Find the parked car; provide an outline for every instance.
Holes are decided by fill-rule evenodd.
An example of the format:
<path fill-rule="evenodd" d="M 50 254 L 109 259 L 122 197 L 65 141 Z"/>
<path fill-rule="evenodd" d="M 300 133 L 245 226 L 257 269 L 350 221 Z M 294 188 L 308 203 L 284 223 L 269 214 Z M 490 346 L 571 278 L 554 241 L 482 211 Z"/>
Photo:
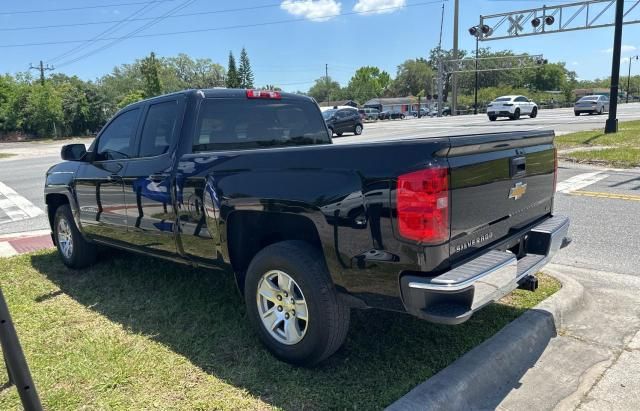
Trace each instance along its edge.
<path fill-rule="evenodd" d="M 589 96 L 585 96 L 581 98 L 575 103 L 574 108 L 574 114 L 578 117 L 581 113 L 598 114 L 602 114 L 609 111 L 609 106 L 610 102 L 608 97 L 604 95 L 591 95 Z"/>
<path fill-rule="evenodd" d="M 61 149 L 62 162 L 47 170 L 44 191 L 52 236 L 63 264 L 78 270 L 95 263 L 98 248 L 118 248 L 200 267 L 219 268 L 232 272 L 246 304 L 246 316 L 261 341 L 278 358 L 296 364 L 315 365 L 340 348 L 348 332 L 351 307 L 402 310 L 427 321 L 448 324 L 462 323 L 487 304 L 500 298 L 519 286 L 533 291 L 537 283 L 534 276 L 566 242 L 569 219 L 552 214 L 557 173 L 553 131 L 498 133 L 370 143 L 334 145 L 315 100 L 301 95 L 259 90 L 213 89 L 184 91 L 137 102 L 120 110 L 105 126 L 87 150 L 83 144 L 68 144 Z M 219 269 L 209 275 L 225 275 Z"/>
<path fill-rule="evenodd" d="M 364 120 L 377 120 L 379 117 L 380 112 L 378 109 L 365 107 L 366 108 L 363 108 L 358 110 Z"/>
<path fill-rule="evenodd" d="M 414 117 L 418 117 L 418 115 L 421 117 L 428 116 L 429 112 L 427 109 L 423 108 L 422 108 L 417 111 L 413 110 L 407 113 L 411 115 Z"/>
<path fill-rule="evenodd" d="M 322 113 L 328 128 L 331 133 L 341 137 L 346 132 L 354 133 L 354 135 L 362 135 L 363 127 L 362 119 L 357 109 L 353 108 L 344 108 L 340 109 L 327 110 Z"/>
<path fill-rule="evenodd" d="M 438 115 L 438 109 L 437 105 L 434 105 L 429 111 L 428 115 L 432 117 L 434 117 Z M 444 106 L 442 112 L 442 116 L 447 116 L 451 115 L 451 111 L 450 107 L 446 106 Z"/>
<path fill-rule="evenodd" d="M 535 118 L 539 112 L 536 103 L 523 96 L 514 96 L 505 96 L 499 97 L 492 101 L 487 107 L 487 115 L 490 121 L 494 121 L 499 117 L 507 117 L 513 120 L 519 119 L 521 115 L 527 115 L 531 118 Z"/>
<path fill-rule="evenodd" d="M 381 120 L 392 119 L 403 119 L 405 118 L 405 114 L 397 110 L 385 110 L 387 111 L 382 111 L 379 116 L 380 121 Z"/>

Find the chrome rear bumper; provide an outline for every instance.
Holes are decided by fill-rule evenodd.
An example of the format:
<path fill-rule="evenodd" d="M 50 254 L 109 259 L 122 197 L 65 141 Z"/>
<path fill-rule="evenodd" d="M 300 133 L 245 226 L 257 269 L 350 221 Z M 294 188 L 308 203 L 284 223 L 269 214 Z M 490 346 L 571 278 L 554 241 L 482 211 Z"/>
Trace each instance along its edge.
<path fill-rule="evenodd" d="M 403 302 L 408 312 L 421 318 L 437 323 L 456 324 L 466 321 L 473 313 L 487 304 L 497 300 L 512 291 L 529 276 L 534 274 L 550 261 L 554 254 L 568 242 L 566 239 L 569 226 L 569 218 L 564 216 L 554 216 L 533 227 L 525 234 L 526 254 L 518 260 L 513 253 L 507 251 L 491 250 L 468 262 L 438 276 L 428 278 L 411 275 L 401 276 L 401 287 Z"/>

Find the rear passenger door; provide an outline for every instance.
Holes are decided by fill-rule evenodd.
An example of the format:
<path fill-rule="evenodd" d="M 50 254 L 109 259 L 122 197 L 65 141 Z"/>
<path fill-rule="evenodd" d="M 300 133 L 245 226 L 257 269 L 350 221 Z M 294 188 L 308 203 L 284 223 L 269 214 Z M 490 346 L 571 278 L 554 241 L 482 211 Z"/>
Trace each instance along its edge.
<path fill-rule="evenodd" d="M 351 117 L 349 112 L 350 110 L 338 110 L 336 113 L 336 120 L 335 127 L 336 133 L 342 133 L 348 131 L 349 125 L 351 121 Z"/>
<path fill-rule="evenodd" d="M 172 172 L 175 160 L 174 153 L 180 133 L 185 103 L 184 95 L 176 95 L 152 101 L 145 107 L 140 135 L 137 141 L 136 156 L 129 163 L 124 178 L 124 189 L 128 220 L 128 241 L 131 246 L 163 255 L 173 255 L 177 252 L 175 236 L 177 231 L 172 186 Z"/>

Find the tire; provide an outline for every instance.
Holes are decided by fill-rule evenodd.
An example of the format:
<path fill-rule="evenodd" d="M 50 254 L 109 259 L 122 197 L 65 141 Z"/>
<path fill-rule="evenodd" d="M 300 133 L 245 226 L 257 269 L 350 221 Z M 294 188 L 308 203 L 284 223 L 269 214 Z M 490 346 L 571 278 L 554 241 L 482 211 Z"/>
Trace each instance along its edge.
<path fill-rule="evenodd" d="M 83 238 L 76 225 L 69 205 L 65 204 L 57 207 L 54 218 L 54 236 L 59 256 L 65 265 L 71 268 L 78 269 L 89 266 L 95 262 L 97 254 L 97 246 L 88 242 Z"/>
<path fill-rule="evenodd" d="M 520 110 L 518 107 L 514 112 L 514 114 L 509 117 L 513 120 L 518 120 L 520 117 Z"/>
<path fill-rule="evenodd" d="M 405 115 L 401 115 L 400 118 L 402 120 L 406 119 L 405 118 Z"/>
<path fill-rule="evenodd" d="M 531 118 L 536 118 L 538 113 L 538 111 L 537 107 L 534 107 L 532 110 L 532 111 L 529 116 Z"/>
<path fill-rule="evenodd" d="M 330 131 L 332 138 L 335 133 L 333 128 L 332 127 L 328 127 L 328 130 Z"/>
<path fill-rule="evenodd" d="M 339 137 L 341 137 L 343 134 L 343 132 L 338 132 L 335 134 Z"/>
<path fill-rule="evenodd" d="M 361 135 L 363 130 L 363 126 L 361 124 L 357 124 L 354 129 L 354 134 L 357 135 Z"/>
<path fill-rule="evenodd" d="M 598 113 L 599 115 L 603 115 L 604 113 L 604 107 L 602 106 L 599 111 Z"/>
<path fill-rule="evenodd" d="M 574 112 L 575 116 L 580 116 L 580 113 L 578 112 Z"/>
<path fill-rule="evenodd" d="M 497 120 L 497 116 L 490 116 L 488 117 L 490 121 L 495 121 Z"/>
<path fill-rule="evenodd" d="M 262 342 L 273 355 L 282 360 L 297 365 L 312 366 L 327 358 L 340 348 L 346 337 L 349 327 L 350 309 L 339 296 L 331 279 L 322 254 L 319 250 L 304 241 L 284 241 L 267 246 L 254 257 L 248 268 L 245 281 L 245 297 L 249 319 Z M 289 289 L 294 298 L 294 304 L 287 300 L 290 296 L 281 289 L 280 281 L 267 283 L 269 278 L 282 278 L 292 285 Z M 293 322 L 289 319 L 304 311 L 300 308 L 303 302 L 306 309 L 306 321 L 298 317 Z M 295 334 L 284 334 L 286 329 Z M 268 326 L 275 331 L 268 331 Z M 280 276 L 284 273 L 288 278 Z M 271 298 L 264 297 L 271 294 Z M 278 310 L 278 306 L 284 309 Z"/>

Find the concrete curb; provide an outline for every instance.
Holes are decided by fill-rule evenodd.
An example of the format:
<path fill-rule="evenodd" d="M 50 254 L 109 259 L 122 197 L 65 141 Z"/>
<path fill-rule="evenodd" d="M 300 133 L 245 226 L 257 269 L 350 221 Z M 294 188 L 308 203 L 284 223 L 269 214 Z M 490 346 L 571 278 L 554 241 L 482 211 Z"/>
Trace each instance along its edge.
<path fill-rule="evenodd" d="M 506 326 L 496 334 L 457 360 L 452 364 L 415 388 L 387 408 L 391 411 L 402 410 L 451 410 L 494 409 L 510 390 L 518 386 L 520 378 L 534 365 L 558 330 L 565 324 L 566 318 L 579 309 L 584 303 L 584 288 L 577 281 L 549 267 L 544 271 L 548 271 L 562 283 L 562 289 Z"/>

